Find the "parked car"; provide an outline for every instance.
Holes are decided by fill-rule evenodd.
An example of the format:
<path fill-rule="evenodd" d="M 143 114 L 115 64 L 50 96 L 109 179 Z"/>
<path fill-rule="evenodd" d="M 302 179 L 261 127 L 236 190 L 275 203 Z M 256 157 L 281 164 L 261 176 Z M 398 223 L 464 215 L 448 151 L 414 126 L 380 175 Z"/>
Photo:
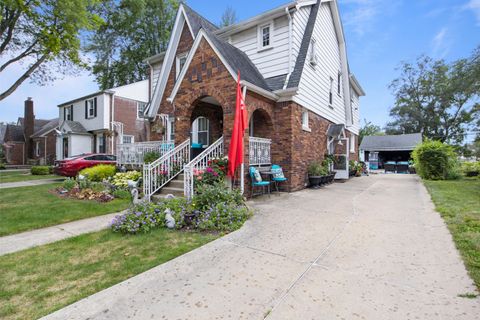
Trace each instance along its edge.
<path fill-rule="evenodd" d="M 55 161 L 54 172 L 58 175 L 69 177 L 75 177 L 78 173 L 80 171 L 86 168 L 101 164 L 107 164 L 116 165 L 116 156 L 107 154 L 82 154 L 84 155 L 79 155 Z"/>

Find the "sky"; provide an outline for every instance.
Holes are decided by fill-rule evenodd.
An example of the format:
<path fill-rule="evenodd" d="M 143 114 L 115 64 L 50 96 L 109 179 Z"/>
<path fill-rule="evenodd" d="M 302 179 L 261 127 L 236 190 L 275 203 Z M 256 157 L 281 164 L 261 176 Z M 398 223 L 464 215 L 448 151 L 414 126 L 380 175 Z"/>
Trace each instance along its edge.
<path fill-rule="evenodd" d="M 360 106 L 361 118 L 383 127 L 389 120 L 389 110 L 395 101 L 387 85 L 399 75 L 397 68 L 401 61 L 414 61 L 418 56 L 425 54 L 437 59 L 443 59 L 450 61 L 469 56 L 476 46 L 480 45 L 480 0 L 339 0 L 341 18 L 344 26 L 350 70 L 356 76 L 367 95 L 361 99 Z M 34 97 L 36 117 L 46 119 L 58 117 L 57 104 L 94 92 L 99 89 L 93 76 L 85 71 L 73 76 L 66 77 L 43 87 L 26 82 L 9 97 L 0 102 L 0 121 L 16 121 L 17 117 L 22 116 L 24 100 L 28 97 Z M 190 6 L 212 22 L 217 23 L 226 7 L 230 6 L 235 10 L 240 21 L 285 4 L 286 0 L 244 0 L 240 1 L 214 0 L 187 0 Z M 24 66 L 17 64 L 9 69 L 5 76 L 0 77 L 0 90 L 2 91 L 19 75 Z"/>

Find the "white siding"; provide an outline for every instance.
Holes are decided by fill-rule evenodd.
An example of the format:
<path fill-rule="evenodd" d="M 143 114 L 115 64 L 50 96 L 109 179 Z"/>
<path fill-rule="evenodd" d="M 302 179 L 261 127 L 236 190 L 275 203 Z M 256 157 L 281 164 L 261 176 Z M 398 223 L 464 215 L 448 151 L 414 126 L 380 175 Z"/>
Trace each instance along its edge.
<path fill-rule="evenodd" d="M 305 6 L 307 7 L 302 7 L 294 13 L 293 18 L 293 28 L 292 43 L 292 47 L 293 65 L 295 64 L 302 42 L 305 30 L 310 14 L 311 6 Z"/>
<path fill-rule="evenodd" d="M 289 26 L 287 15 L 278 18 L 273 21 L 272 49 L 259 52 L 258 41 L 258 26 L 250 28 L 236 34 L 231 35 L 230 40 L 231 44 L 235 46 L 247 54 L 247 55 L 256 66 L 262 75 L 266 78 L 282 75 L 288 73 Z"/>
<path fill-rule="evenodd" d="M 343 87 L 341 87 L 341 95 L 337 94 L 337 80 L 338 72 L 341 71 L 341 64 L 340 51 L 329 4 L 327 3 L 320 5 L 313 33 L 313 37 L 316 41 L 317 66 L 311 67 L 308 54 L 299 85 L 298 93 L 293 100 L 310 110 L 335 123 L 345 123 L 345 113 L 343 91 Z M 331 108 L 329 105 L 330 79 L 333 78 L 333 102 Z M 342 81 L 348 81 L 348 77 L 342 74 Z"/>
<path fill-rule="evenodd" d="M 97 96 L 97 116 L 93 118 L 85 119 L 85 100 L 81 100 L 73 103 L 73 121 L 77 121 L 83 125 L 87 131 L 100 130 L 105 129 L 109 129 L 110 115 L 108 111 L 109 107 L 110 96 L 106 94 L 101 94 Z M 70 107 L 71 105 L 59 107 L 59 125 L 61 126 L 64 120 L 64 107 Z M 86 100 L 95 98 L 92 97 Z"/>
<path fill-rule="evenodd" d="M 158 62 L 151 65 L 152 69 L 152 72 L 151 77 L 152 75 L 151 84 L 151 90 L 152 96 L 155 89 L 155 88 L 159 78 L 162 66 L 162 62 Z"/>
<path fill-rule="evenodd" d="M 69 140 L 69 149 L 68 153 L 69 157 L 86 153 L 91 153 L 92 151 L 92 137 L 88 135 L 70 135 L 68 136 Z"/>
<path fill-rule="evenodd" d="M 353 119 L 353 126 L 349 128 L 350 131 L 358 135 L 360 128 L 360 103 L 358 94 L 352 89 L 351 92 L 352 107 Z"/>
<path fill-rule="evenodd" d="M 148 80 L 141 81 L 122 86 L 110 89 L 110 90 L 115 92 L 115 95 L 125 98 L 138 101 L 147 102 L 149 101 L 148 90 Z"/>

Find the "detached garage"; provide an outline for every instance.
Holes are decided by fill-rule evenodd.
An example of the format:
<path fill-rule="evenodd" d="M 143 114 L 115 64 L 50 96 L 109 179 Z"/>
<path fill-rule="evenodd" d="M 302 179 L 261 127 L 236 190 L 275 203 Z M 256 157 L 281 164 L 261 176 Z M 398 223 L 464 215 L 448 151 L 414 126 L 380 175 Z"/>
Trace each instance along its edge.
<path fill-rule="evenodd" d="M 413 134 L 396 135 L 376 136 L 367 136 L 363 138 L 360 147 L 360 157 L 362 161 L 369 162 L 371 169 L 384 169 L 384 164 L 388 162 L 408 162 L 411 158 L 411 153 L 417 145 L 422 142 L 422 133 L 415 133 Z"/>

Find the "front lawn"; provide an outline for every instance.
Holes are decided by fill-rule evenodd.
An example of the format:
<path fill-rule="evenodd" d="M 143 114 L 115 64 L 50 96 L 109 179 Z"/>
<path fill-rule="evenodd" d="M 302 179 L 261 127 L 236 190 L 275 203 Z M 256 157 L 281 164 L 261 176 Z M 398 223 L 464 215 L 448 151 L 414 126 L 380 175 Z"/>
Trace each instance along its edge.
<path fill-rule="evenodd" d="M 129 204 L 129 200 L 116 199 L 110 202 L 105 203 L 101 203 L 94 201 L 67 199 L 61 198 L 49 192 L 60 184 L 48 184 L 38 186 L 14 188 L 0 189 L 0 236 L 46 227 L 72 221 L 95 216 L 122 211 L 127 208 Z"/>
<path fill-rule="evenodd" d="M 5 183 L 35 180 L 61 178 L 63 178 L 62 177 L 54 175 L 33 175 L 28 171 L 24 170 L 21 170 L 17 171 L 0 171 L 0 183 Z"/>
<path fill-rule="evenodd" d="M 0 257 L 0 319 L 36 319 L 129 278 L 183 254 L 215 239 L 218 235 L 194 232 L 186 232 L 172 231 L 161 228 L 148 233 L 131 236 L 122 235 L 109 230 L 83 235 L 47 245 L 7 255 Z"/>
<path fill-rule="evenodd" d="M 463 258 L 470 275 L 480 290 L 480 179 L 475 178 L 471 179 L 466 179 L 450 181 L 423 181 L 430 193 L 438 211 L 446 222 L 455 242 L 456 246 L 460 252 Z"/>

